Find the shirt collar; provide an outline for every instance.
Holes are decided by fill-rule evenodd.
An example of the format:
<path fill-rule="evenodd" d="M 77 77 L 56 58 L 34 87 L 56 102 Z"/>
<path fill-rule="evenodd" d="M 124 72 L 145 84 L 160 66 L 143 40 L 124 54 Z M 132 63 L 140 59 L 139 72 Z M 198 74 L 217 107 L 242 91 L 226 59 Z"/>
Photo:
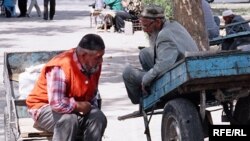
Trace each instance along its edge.
<path fill-rule="evenodd" d="M 83 71 L 81 65 L 79 61 L 76 53 L 76 49 L 75 48 L 73 55 L 73 61 L 76 63 L 78 68 L 79 68 L 79 70 Z"/>

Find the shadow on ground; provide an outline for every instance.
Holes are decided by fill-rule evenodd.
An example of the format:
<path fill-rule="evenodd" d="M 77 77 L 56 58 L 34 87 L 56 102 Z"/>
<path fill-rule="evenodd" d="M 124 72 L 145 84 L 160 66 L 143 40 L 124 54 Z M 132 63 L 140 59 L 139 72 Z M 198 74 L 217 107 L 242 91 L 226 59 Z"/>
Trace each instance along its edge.
<path fill-rule="evenodd" d="M 104 58 L 104 61 L 102 69 L 102 73 L 100 82 L 101 84 L 106 83 L 118 83 L 123 82 L 122 77 L 122 73 L 127 64 L 131 64 L 131 65 L 139 67 L 139 62 L 137 50 L 139 49 L 123 50 L 116 50 L 108 49 L 110 50 L 106 51 L 107 57 Z M 117 54 L 119 55 L 116 55 Z"/>
<path fill-rule="evenodd" d="M 78 19 L 82 17 L 88 16 L 90 15 L 90 11 L 88 10 L 57 10 L 55 16 L 54 20 L 71 20 Z M 36 14 L 32 14 L 31 17 L 27 17 L 19 18 L 15 17 L 7 18 L 5 16 L 1 15 L 0 18 L 1 22 L 28 22 L 26 21 L 31 22 L 41 22 L 46 20 L 43 20 L 43 17 L 37 17 Z"/>

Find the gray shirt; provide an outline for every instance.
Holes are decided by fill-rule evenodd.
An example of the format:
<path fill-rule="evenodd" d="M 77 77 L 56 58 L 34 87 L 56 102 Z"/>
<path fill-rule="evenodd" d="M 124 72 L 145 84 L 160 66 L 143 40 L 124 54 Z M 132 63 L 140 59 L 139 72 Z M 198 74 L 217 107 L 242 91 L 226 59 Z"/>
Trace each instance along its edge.
<path fill-rule="evenodd" d="M 195 42 L 191 36 L 184 27 L 177 22 L 175 21 L 166 21 L 164 24 L 162 29 L 158 34 L 156 41 L 155 50 L 156 54 L 155 59 L 155 63 L 153 67 L 143 76 L 142 82 L 145 86 L 149 86 L 153 80 L 163 75 L 173 64 L 180 59 L 184 58 L 184 57 L 185 52 L 194 52 L 199 51 L 197 46 Z"/>

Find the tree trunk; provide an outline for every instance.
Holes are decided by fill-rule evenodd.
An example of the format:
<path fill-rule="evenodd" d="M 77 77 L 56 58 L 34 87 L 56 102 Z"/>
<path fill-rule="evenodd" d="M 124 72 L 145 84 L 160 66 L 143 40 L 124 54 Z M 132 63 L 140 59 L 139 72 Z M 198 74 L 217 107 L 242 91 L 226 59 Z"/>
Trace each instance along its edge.
<path fill-rule="evenodd" d="M 201 51 L 205 50 L 209 50 L 209 46 L 208 37 L 207 31 L 205 25 L 203 13 L 201 5 L 201 0 L 172 0 L 173 4 L 173 18 L 185 27 L 191 35 L 195 41 L 196 41 L 197 45 Z"/>

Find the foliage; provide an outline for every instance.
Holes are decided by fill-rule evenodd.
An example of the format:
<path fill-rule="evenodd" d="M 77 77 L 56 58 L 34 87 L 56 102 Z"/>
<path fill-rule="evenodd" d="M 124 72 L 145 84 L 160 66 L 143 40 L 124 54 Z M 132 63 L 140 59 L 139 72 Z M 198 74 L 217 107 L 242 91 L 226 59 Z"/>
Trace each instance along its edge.
<path fill-rule="evenodd" d="M 156 4 L 162 6 L 165 10 L 166 17 L 169 18 L 173 18 L 173 6 L 172 1 L 174 0 L 143 0 L 143 3 L 146 4 L 153 4 L 151 3 Z"/>

